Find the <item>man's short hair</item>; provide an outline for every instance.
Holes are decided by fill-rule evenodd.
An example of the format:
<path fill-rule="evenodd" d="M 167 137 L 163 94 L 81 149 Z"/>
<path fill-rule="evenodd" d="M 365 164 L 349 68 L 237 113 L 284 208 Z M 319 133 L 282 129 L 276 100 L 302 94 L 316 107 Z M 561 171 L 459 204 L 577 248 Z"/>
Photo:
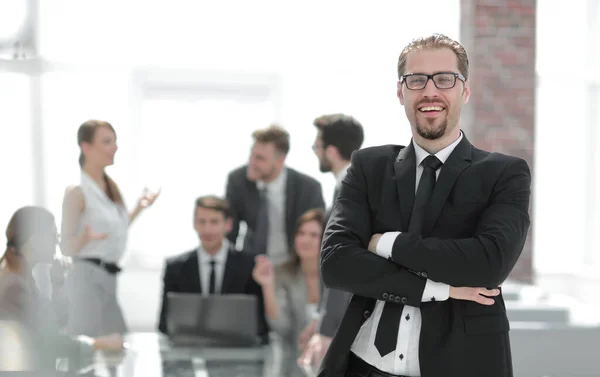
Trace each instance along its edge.
<path fill-rule="evenodd" d="M 202 196 L 196 199 L 195 205 L 196 205 L 195 209 L 202 208 L 209 209 L 217 211 L 223 213 L 225 218 L 230 218 L 230 210 L 229 205 L 227 200 L 222 198 L 215 195 L 205 195 L 207 196 Z"/>
<path fill-rule="evenodd" d="M 469 75 L 469 62 L 466 50 L 464 48 L 458 41 L 454 40 L 443 34 L 432 34 L 432 35 L 415 39 L 406 46 L 404 48 L 400 54 L 397 67 L 399 80 L 406 72 L 406 66 L 408 55 L 414 51 L 432 50 L 436 49 L 447 48 L 454 52 L 457 58 L 458 71 L 466 78 L 468 79 Z"/>
<path fill-rule="evenodd" d="M 290 149 L 290 139 L 289 134 L 286 130 L 281 127 L 277 125 L 273 124 L 266 128 L 257 130 L 253 132 L 252 136 L 255 142 L 266 143 L 273 143 L 277 151 L 278 151 L 284 155 L 287 155 Z"/>
<path fill-rule="evenodd" d="M 338 113 L 323 115 L 315 119 L 313 123 L 321 132 L 321 139 L 324 148 L 331 145 L 337 148 L 341 156 L 345 160 L 350 160 L 352 153 L 361 148 L 364 138 L 364 133 L 362 125 L 353 117 L 345 114 Z"/>

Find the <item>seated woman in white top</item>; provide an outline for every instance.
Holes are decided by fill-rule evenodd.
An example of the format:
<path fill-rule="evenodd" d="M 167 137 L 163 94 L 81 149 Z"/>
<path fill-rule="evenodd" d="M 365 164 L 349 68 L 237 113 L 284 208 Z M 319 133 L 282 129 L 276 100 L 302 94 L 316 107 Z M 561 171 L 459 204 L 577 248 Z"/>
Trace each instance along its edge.
<path fill-rule="evenodd" d="M 7 247 L 0 261 L 0 319 L 4 324 L 11 323 L 18 324 L 21 329 L 25 330 L 24 339 L 20 339 L 22 343 L 30 345 L 29 349 L 24 351 L 33 356 L 30 360 L 31 364 L 25 366 L 27 370 L 41 369 L 52 370 L 56 368 L 56 359 L 68 358 L 71 364 L 76 364 L 81 361 L 90 360 L 93 351 L 99 349 L 118 351 L 123 348 L 122 337 L 116 333 L 105 337 L 91 338 L 83 336 L 70 337 L 60 334 L 54 311 L 50 302 L 43 295 L 37 285 L 32 275 L 32 268 L 41 263 L 52 263 L 58 240 L 55 222 L 52 214 L 41 207 L 22 207 L 12 216 L 6 231 Z M 11 345 L 4 342 L 1 347 L 7 347 L 6 351 L 10 351 Z M 51 291 L 61 288 L 53 285 Z"/>
<path fill-rule="evenodd" d="M 118 264 L 125 250 L 129 225 L 143 209 L 151 205 L 159 194 L 145 192 L 139 200 L 134 210 L 128 213 L 121 194 L 116 184 L 105 172 L 105 167 L 113 164 L 117 148 L 115 131 L 109 123 L 101 121 L 91 120 L 82 124 L 78 131 L 78 141 L 81 151 L 79 162 L 81 169 L 81 185 L 67 188 L 63 202 L 62 249 L 65 254 L 73 257 L 74 266 L 67 279 L 67 291 L 70 302 L 67 329 L 72 334 L 83 334 L 95 336 L 113 333 L 124 333 L 128 330 L 116 296 L 117 273 L 121 271 Z"/>
<path fill-rule="evenodd" d="M 301 339 L 301 332 L 313 317 L 315 316 L 320 295 L 319 272 L 319 255 L 322 235 L 323 211 L 319 209 L 306 211 L 298 220 L 290 260 L 275 268 L 266 255 L 257 255 L 253 276 L 256 282 L 261 285 L 264 298 L 265 313 L 270 329 L 279 335 L 283 341 L 297 347 L 301 350 L 308 339 Z"/>

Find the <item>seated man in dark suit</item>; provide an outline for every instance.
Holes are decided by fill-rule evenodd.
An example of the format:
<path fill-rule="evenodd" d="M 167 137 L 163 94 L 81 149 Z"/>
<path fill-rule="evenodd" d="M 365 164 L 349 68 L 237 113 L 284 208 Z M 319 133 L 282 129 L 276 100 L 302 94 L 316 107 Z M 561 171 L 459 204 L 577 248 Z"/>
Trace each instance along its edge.
<path fill-rule="evenodd" d="M 226 238 L 226 234 L 230 231 L 232 222 L 227 201 L 215 196 L 205 196 L 197 199 L 194 218 L 194 227 L 200 239 L 199 247 L 180 255 L 167 260 L 164 273 L 164 285 L 159 324 L 159 330 L 167 335 L 167 315 L 168 309 L 167 296 L 168 292 L 212 294 L 248 294 L 257 296 L 259 312 L 258 317 L 260 322 L 258 326 L 261 337 L 266 341 L 268 332 L 264 314 L 262 292 L 260 287 L 251 276 L 254 266 L 254 256 L 249 253 L 240 252 L 236 251 Z"/>

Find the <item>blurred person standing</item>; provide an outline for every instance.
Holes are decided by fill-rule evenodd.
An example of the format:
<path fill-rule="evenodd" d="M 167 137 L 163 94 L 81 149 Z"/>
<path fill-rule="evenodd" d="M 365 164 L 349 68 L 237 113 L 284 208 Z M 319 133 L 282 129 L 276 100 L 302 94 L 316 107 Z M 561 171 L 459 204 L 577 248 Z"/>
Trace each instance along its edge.
<path fill-rule="evenodd" d="M 267 128 L 256 130 L 252 135 L 254 142 L 251 151 L 248 164 L 236 169 L 229 174 L 226 186 L 226 197 L 230 205 L 234 224 L 228 238 L 234 245 L 238 238 L 240 222 L 244 221 L 248 227 L 244 241 L 244 249 L 256 254 L 266 254 L 275 265 L 286 261 L 293 241 L 296 222 L 301 215 L 310 209 L 325 207 L 320 182 L 285 165 L 285 160 L 290 148 L 289 133 L 278 126 L 273 125 Z"/>
<path fill-rule="evenodd" d="M 2 354 L 11 354 L 22 360 L 3 361 L 4 368 L 10 365 L 17 369 L 36 370 L 54 370 L 57 359 L 67 358 L 73 363 L 90 362 L 93 351 L 102 349 L 104 350 L 119 351 L 123 349 L 123 341 L 121 335 L 117 334 L 93 338 L 85 336 L 69 337 L 60 333 L 56 315 L 50 302 L 42 293 L 45 287 L 39 287 L 31 272 L 36 265 L 52 263 L 58 242 L 57 230 L 53 215 L 42 207 L 23 207 L 16 211 L 11 218 L 6 229 L 7 247 L 0 260 L 0 315 L 2 338 Z M 53 291 L 61 287 L 52 286 Z"/>
<path fill-rule="evenodd" d="M 152 205 L 159 194 L 145 191 L 132 211 L 128 213 L 122 196 L 117 185 L 105 172 L 105 168 L 113 164 L 117 147 L 115 130 L 109 123 L 97 120 L 88 120 L 79 127 L 77 138 L 81 152 L 79 162 L 81 169 L 81 183 L 77 186 L 68 187 L 63 200 L 62 249 L 65 254 L 73 257 L 73 268 L 67 279 L 69 306 L 67 330 L 72 334 L 83 334 L 94 336 L 112 333 L 126 333 L 127 327 L 116 295 L 117 287 L 117 275 L 121 270 L 118 263 L 125 251 L 129 225 L 146 208 Z"/>
<path fill-rule="evenodd" d="M 336 184 L 333 195 L 332 207 L 335 203 L 343 180 L 350 165 L 352 153 L 360 149 L 364 140 L 364 131 L 362 125 L 353 117 L 342 113 L 321 115 L 312 122 L 318 131 L 312 148 L 318 159 L 320 171 L 324 173 L 330 172 L 334 176 Z M 303 338 L 310 338 L 299 361 L 301 364 L 317 366 L 325 353 L 338 327 L 350 298 L 350 294 L 341 290 L 331 289 L 324 289 L 319 305 L 319 310 L 317 318 L 313 319 L 303 331 Z M 323 227 L 325 227 L 332 209 L 329 208 L 325 217 Z"/>

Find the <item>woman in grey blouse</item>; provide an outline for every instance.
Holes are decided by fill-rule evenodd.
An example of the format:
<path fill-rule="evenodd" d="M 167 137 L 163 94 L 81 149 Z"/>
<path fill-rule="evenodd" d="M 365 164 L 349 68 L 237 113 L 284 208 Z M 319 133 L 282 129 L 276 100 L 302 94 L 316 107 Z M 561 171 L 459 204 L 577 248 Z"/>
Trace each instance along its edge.
<path fill-rule="evenodd" d="M 298 218 L 293 247 L 288 261 L 275 268 L 266 255 L 258 255 L 253 273 L 253 277 L 257 283 L 261 285 L 264 298 L 265 313 L 270 329 L 280 336 L 283 341 L 299 348 L 303 348 L 307 339 L 300 334 L 315 314 L 320 295 L 319 272 L 319 258 L 324 212 L 318 209 L 308 211 Z"/>
<path fill-rule="evenodd" d="M 0 320 L 5 331 L 10 326 L 23 330 L 29 339 L 21 339 L 24 343 L 34 345 L 27 352 L 35 358 L 31 360 L 31 369 L 54 369 L 57 359 L 69 359 L 74 362 L 86 359 L 92 355 L 93 351 L 101 349 L 116 351 L 123 349 L 123 341 L 120 335 L 113 335 L 97 338 L 91 338 L 83 336 L 73 337 L 61 335 L 54 311 L 50 302 L 41 294 L 32 274 L 33 267 L 39 263 L 52 263 L 58 240 L 54 217 L 50 212 L 40 207 L 23 207 L 14 213 L 6 229 L 7 247 L 0 260 Z M 2 344 L 0 348 L 8 349 L 20 346 L 17 344 Z M 53 286 L 51 290 L 55 291 L 61 287 Z M 0 370 L 5 366 L 0 365 Z"/>

